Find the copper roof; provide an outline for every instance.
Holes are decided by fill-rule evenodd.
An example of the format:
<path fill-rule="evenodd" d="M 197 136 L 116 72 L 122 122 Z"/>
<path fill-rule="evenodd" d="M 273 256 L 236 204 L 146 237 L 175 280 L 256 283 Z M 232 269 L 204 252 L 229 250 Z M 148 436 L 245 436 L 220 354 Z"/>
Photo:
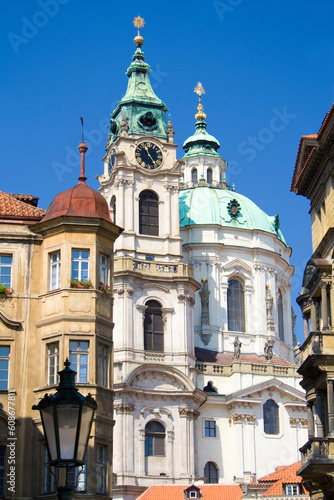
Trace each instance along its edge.
<path fill-rule="evenodd" d="M 111 222 L 110 214 L 107 202 L 102 195 L 90 187 L 81 179 L 78 184 L 72 188 L 58 194 L 51 203 L 46 215 L 43 219 L 43 222 L 49 220 L 54 219 L 60 216 L 91 217 L 94 218 L 100 218 L 105 220 Z"/>
<path fill-rule="evenodd" d="M 110 214 L 108 205 L 104 197 L 98 192 L 89 187 L 85 182 L 86 181 L 85 172 L 85 154 L 88 148 L 83 141 L 78 148 L 81 154 L 81 166 L 79 179 L 79 183 L 72 188 L 58 194 L 52 201 L 45 217 L 42 222 L 50 220 L 62 216 L 98 218 L 111 222 Z"/>
<path fill-rule="evenodd" d="M 0 220 L 7 222 L 7 221 L 11 221 L 17 223 L 21 223 L 26 224 L 39 222 L 44 216 L 46 212 L 45 210 L 36 207 L 17 198 L 25 195 L 16 195 L 10 194 L 0 191 Z"/>

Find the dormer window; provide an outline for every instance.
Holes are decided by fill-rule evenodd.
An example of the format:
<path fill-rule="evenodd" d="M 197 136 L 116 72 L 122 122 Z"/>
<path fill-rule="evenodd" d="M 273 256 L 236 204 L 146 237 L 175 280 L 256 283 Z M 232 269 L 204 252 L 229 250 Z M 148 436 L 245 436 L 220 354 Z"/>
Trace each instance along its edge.
<path fill-rule="evenodd" d="M 297 484 L 286 484 L 285 487 L 285 493 L 287 496 L 291 496 L 300 494 L 299 487 L 299 485 Z"/>
<path fill-rule="evenodd" d="M 202 495 L 200 490 L 197 486 L 193 485 L 192 485 L 185 490 L 184 489 L 185 496 L 186 498 L 191 499 L 200 499 Z"/>

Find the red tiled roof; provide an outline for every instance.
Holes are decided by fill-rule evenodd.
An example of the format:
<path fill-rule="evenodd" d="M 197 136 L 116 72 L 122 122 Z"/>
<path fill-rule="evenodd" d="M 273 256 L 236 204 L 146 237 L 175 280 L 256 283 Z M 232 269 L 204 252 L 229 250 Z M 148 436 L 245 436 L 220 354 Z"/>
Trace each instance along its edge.
<path fill-rule="evenodd" d="M 228 352 L 220 353 L 200 348 L 195 348 L 195 353 L 198 361 L 201 362 L 216 363 L 228 365 L 233 362 L 234 356 L 232 352 Z M 254 354 L 240 354 L 238 361 L 244 362 L 257 363 L 262 363 L 264 364 L 268 362 L 265 357 Z M 273 356 L 272 363 L 277 365 L 292 366 L 295 364 L 278 356 Z"/>
<path fill-rule="evenodd" d="M 196 487 L 200 489 L 202 497 L 202 500 L 242 500 L 242 490 L 240 485 L 204 484 Z M 185 500 L 184 491 L 189 488 L 190 484 L 186 485 L 157 485 L 151 486 L 136 499 L 138 500 Z"/>
<path fill-rule="evenodd" d="M 318 138 L 318 135 L 312 134 L 301 136 L 294 169 L 292 181 L 290 191 L 294 191 L 302 174 L 306 167 L 306 165 L 314 153 L 315 149 L 315 146 L 311 144 L 304 144 L 309 140 L 314 140 Z M 301 165 L 297 177 L 297 173 L 299 165 L 303 160 L 303 164 Z M 302 153 L 303 151 L 303 157 L 306 158 L 302 158 Z"/>
<path fill-rule="evenodd" d="M 227 485 L 221 484 L 202 484 L 188 485 L 155 485 L 151 486 L 136 499 L 139 500 L 185 500 L 185 491 L 191 488 L 191 486 L 196 486 L 201 492 L 201 500 L 242 500 L 242 488 L 240 484 Z M 296 474 L 301 465 L 300 461 L 288 466 L 278 466 L 275 471 L 262 477 L 255 483 L 247 483 L 251 490 L 261 496 L 285 496 L 285 492 L 284 485 L 289 484 L 301 484 L 302 478 Z M 307 495 L 308 493 L 302 484 L 300 494 Z M 266 488 L 264 492 L 263 486 Z"/>
<path fill-rule="evenodd" d="M 287 466 L 277 466 L 274 472 L 268 474 L 258 479 L 259 482 L 267 481 L 271 481 L 281 479 L 288 477 L 292 474 L 296 475 L 297 470 L 301 467 L 301 461 L 299 461 Z M 295 476 L 298 477 L 300 476 Z"/>
<path fill-rule="evenodd" d="M 38 208 L 18 199 L 13 195 L 0 191 L 0 220 L 10 221 L 9 220 L 20 223 L 32 223 L 40 221 L 44 216 L 47 212 L 45 210 Z"/>
<path fill-rule="evenodd" d="M 284 485 L 289 484 L 301 484 L 302 480 L 301 476 L 298 476 L 297 473 L 301 466 L 301 462 L 300 461 L 288 466 L 278 466 L 274 472 L 262 477 L 257 481 L 262 482 L 267 482 L 269 483 L 274 482 L 269 487 L 262 495 L 264 496 L 281 495 L 285 495 Z M 308 493 L 302 484 L 301 485 L 303 495 Z"/>
<path fill-rule="evenodd" d="M 33 197 L 32 195 L 28 194 L 23 194 L 7 193 L 11 196 L 17 199 L 34 206 L 37 207 L 38 202 L 39 198 L 37 197 Z"/>
<path fill-rule="evenodd" d="M 302 153 L 304 145 L 309 140 L 318 139 L 318 143 L 321 142 L 323 132 L 329 119 L 334 112 L 334 103 L 333 103 L 328 113 L 326 113 L 325 117 L 317 134 L 313 134 L 307 135 L 302 136 L 299 145 L 292 181 L 291 187 L 291 191 L 294 191 L 307 168 L 310 162 L 316 151 L 316 144 L 312 149 L 312 143 L 305 146 L 305 150 L 302 158 Z M 297 174 L 298 168 L 299 169 L 298 176 Z M 304 153 L 308 153 L 307 155 Z"/>
<path fill-rule="evenodd" d="M 318 132 L 318 137 L 320 136 L 323 131 L 328 120 L 330 116 L 334 109 L 334 103 L 333 103 L 329 111 L 326 115 Z"/>

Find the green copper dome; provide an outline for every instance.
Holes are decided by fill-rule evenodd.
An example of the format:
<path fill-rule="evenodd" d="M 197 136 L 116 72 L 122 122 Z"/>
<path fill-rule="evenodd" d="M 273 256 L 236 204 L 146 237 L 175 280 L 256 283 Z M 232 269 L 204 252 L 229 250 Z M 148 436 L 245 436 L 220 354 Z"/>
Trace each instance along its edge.
<path fill-rule="evenodd" d="M 219 155 L 217 151 L 220 147 L 219 141 L 213 136 L 207 133 L 206 129 L 207 125 L 204 119 L 198 119 L 195 124 L 196 132 L 186 140 L 183 145 L 183 149 L 185 150 L 185 158 L 194 156 L 202 154 L 209 156 L 214 156 L 218 157 Z"/>
<path fill-rule="evenodd" d="M 226 189 L 213 188 L 206 186 L 189 189 L 181 190 L 179 195 L 180 205 L 180 224 L 181 228 L 191 225 L 209 225 L 216 224 L 224 227 L 239 228 L 251 230 L 259 230 L 267 232 L 277 236 L 282 242 L 286 244 L 284 237 L 279 228 L 279 219 L 278 215 L 270 217 L 248 198 L 233 191 Z"/>

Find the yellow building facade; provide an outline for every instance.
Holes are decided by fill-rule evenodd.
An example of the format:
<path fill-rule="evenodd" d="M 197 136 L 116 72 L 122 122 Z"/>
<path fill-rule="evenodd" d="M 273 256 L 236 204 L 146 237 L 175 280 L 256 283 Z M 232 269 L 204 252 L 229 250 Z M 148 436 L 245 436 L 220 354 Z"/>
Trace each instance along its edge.
<path fill-rule="evenodd" d="M 62 369 L 65 359 L 69 358 L 72 369 L 76 371 L 76 385 L 83 395 L 90 393 L 98 403 L 87 451 L 87 467 L 71 471 L 70 480 L 76 483 L 78 497 L 93 498 L 100 494 L 112 496 L 112 430 L 113 426 L 112 355 L 113 345 L 112 338 L 113 326 L 112 309 L 113 243 L 122 230 L 111 222 L 108 207 L 102 196 L 86 185 L 83 168 L 77 186 L 56 196 L 47 212 L 37 208 L 35 198 L 0 193 L 1 240 L 0 245 L 0 358 L 0 475 L 0 495 L 21 499 L 34 498 L 47 494 L 56 499 L 57 477 L 47 463 L 47 457 L 40 417 L 32 408 L 47 393 L 55 393 L 58 382 L 58 371 Z M 86 145 L 81 144 L 82 167 Z"/>
<path fill-rule="evenodd" d="M 298 371 L 303 377 L 301 385 L 305 389 L 308 409 L 308 442 L 301 448 L 302 458 L 302 466 L 299 472 L 311 495 L 312 500 L 329 499 L 334 498 L 334 335 L 333 328 L 334 306 L 333 280 L 334 236 L 334 194 L 333 190 L 334 158 L 334 105 L 325 118 L 318 133 L 314 135 L 302 136 L 300 143 L 291 189 L 297 194 L 307 197 L 311 203 L 310 213 L 312 224 L 312 233 L 313 253 L 305 269 L 302 291 L 297 301 L 302 311 L 304 320 L 305 340 L 301 347 L 302 363 Z"/>

